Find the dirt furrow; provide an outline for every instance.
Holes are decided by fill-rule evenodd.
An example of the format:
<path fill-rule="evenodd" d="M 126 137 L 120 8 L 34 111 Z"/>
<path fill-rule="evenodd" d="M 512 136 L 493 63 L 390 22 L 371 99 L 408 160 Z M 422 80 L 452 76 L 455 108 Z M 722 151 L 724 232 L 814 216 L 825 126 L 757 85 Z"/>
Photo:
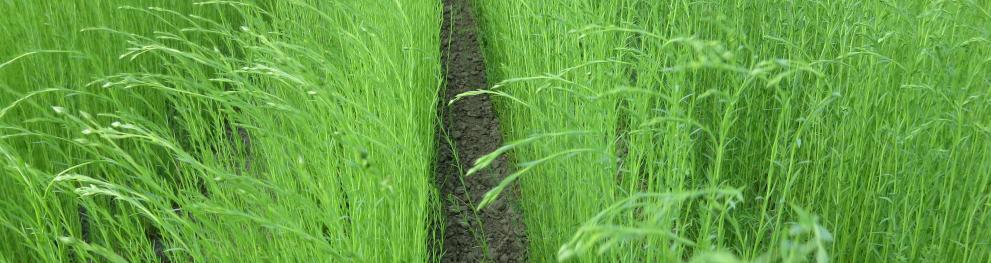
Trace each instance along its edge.
<path fill-rule="evenodd" d="M 443 99 L 438 107 L 442 127 L 437 136 L 438 148 L 437 178 L 445 208 L 446 218 L 441 262 L 525 262 L 527 243 L 522 218 L 513 203 L 515 199 L 513 194 L 507 194 L 485 209 L 478 211 L 473 210 L 487 191 L 497 185 L 506 174 L 509 167 L 506 158 L 500 158 L 490 168 L 469 177 L 462 176 L 476 159 L 502 146 L 501 130 L 490 100 L 487 96 L 472 96 L 458 101 L 451 105 L 446 104 L 457 94 L 486 87 L 485 68 L 475 20 L 468 0 L 445 0 L 444 21 L 442 28 L 442 49 L 446 80 L 446 89 L 440 94 Z"/>

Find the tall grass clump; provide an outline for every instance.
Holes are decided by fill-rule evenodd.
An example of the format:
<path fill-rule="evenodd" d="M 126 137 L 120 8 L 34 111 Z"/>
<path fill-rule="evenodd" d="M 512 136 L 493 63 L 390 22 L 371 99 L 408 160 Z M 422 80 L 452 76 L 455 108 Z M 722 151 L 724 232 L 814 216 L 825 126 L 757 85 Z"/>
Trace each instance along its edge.
<path fill-rule="evenodd" d="M 440 3 L 417 1 L 385 1 L 365 4 L 318 1 L 209 2 L 135 1 L 90 1 L 65 7 L 61 4 L 12 0 L 1 4 L 3 10 L 20 10 L 0 20 L 5 30 L 0 41 L 0 105 L 0 167 L 0 187 L 7 195 L 0 203 L 0 261 L 157 261 L 166 258 L 174 262 L 425 261 L 433 256 L 426 246 L 434 216 L 432 177 L 434 110 L 439 82 L 439 45 Z"/>
<path fill-rule="evenodd" d="M 528 173 L 522 179 L 521 191 L 523 212 L 530 246 L 529 254 L 532 261 L 543 262 L 551 260 L 561 245 L 569 239 L 577 226 L 624 195 L 619 187 L 618 166 L 615 156 L 606 153 L 615 149 L 620 117 L 616 96 L 599 100 L 585 100 L 586 96 L 603 92 L 614 84 L 627 82 L 626 66 L 613 60 L 623 52 L 612 48 L 625 45 L 627 41 L 619 32 L 578 37 L 567 32 L 591 24 L 616 24 L 632 19 L 633 13 L 612 3 L 592 1 L 575 1 L 568 3 L 552 1 L 476 1 L 481 26 L 487 46 L 486 59 L 490 81 L 501 81 L 490 90 L 506 98 L 497 108 L 508 141 L 519 141 L 511 146 L 520 165 L 517 174 Z"/>
<path fill-rule="evenodd" d="M 655 1 L 513 0 L 476 2 L 482 18 L 491 87 L 487 93 L 499 97 L 498 106 L 509 145 L 497 154 L 511 150 L 520 167 L 521 200 L 530 239 L 531 260 L 574 259 L 591 262 L 752 261 L 927 262 L 973 262 L 991 258 L 991 232 L 988 226 L 991 171 L 991 29 L 991 5 L 986 1 Z"/>

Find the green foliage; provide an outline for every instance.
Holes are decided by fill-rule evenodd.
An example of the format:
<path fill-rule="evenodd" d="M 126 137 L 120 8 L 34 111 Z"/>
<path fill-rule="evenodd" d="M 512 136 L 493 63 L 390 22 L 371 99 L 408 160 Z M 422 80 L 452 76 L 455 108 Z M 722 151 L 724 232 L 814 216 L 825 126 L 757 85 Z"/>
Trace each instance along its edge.
<path fill-rule="evenodd" d="M 582 131 L 580 136 L 544 138 L 511 148 L 516 160 L 524 163 L 579 149 L 592 149 L 522 169 L 526 174 L 516 175 L 529 236 L 531 261 L 546 262 L 563 257 L 588 262 L 735 262 L 739 261 L 936 262 L 969 262 L 989 259 L 991 179 L 991 79 L 990 2 L 983 0 L 949 1 L 712 1 L 575 0 L 495 1 L 479 0 L 475 6 L 481 15 L 492 94 L 496 94 L 507 141 L 520 140 L 532 135 Z M 714 193 L 676 202 L 629 202 L 648 196 L 678 195 L 738 187 L 742 198 L 726 204 Z"/>
<path fill-rule="evenodd" d="M 153 262 L 163 255 L 175 262 L 425 261 L 432 257 L 425 241 L 432 238 L 429 226 L 435 219 L 435 196 L 431 182 L 436 97 L 440 84 L 439 47 L 440 3 L 417 1 L 387 1 L 361 4 L 322 1 L 202 2 L 134 0 L 69 2 L 0 1 L 1 10 L 20 10 L 0 19 L 3 29 L 0 45 L 0 116 L 0 188 L 7 196 L 0 200 L 0 261 L 63 262 Z"/>
<path fill-rule="evenodd" d="M 480 201 L 483 207 L 519 185 L 532 262 L 973 262 L 991 259 L 991 26 L 991 4 L 988 0 L 828 1 L 477 0 L 491 88 L 456 96 L 492 96 L 496 101 L 507 145 L 477 161 L 468 176 L 511 153 L 519 168 Z M 422 262 L 438 258 L 429 246 L 439 204 L 432 184 L 437 96 L 441 84 L 440 47 L 441 5 L 439 1 L 178 1 L 148 0 L 44 1 L 0 0 L 0 29 L 0 262 L 154 262 L 164 255 L 176 262 Z"/>

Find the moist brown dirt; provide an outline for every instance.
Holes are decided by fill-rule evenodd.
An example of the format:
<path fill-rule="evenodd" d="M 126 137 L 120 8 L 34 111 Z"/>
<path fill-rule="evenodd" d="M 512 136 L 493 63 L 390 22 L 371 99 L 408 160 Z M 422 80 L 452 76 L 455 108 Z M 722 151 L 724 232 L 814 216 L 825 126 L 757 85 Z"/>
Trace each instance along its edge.
<path fill-rule="evenodd" d="M 522 218 L 514 203 L 516 194 L 504 193 L 500 199 L 481 211 L 473 210 L 487 191 L 493 188 L 506 176 L 509 167 L 506 158 L 499 158 L 487 169 L 466 178 L 462 174 L 480 157 L 495 150 L 502 145 L 501 130 L 490 99 L 486 96 L 473 96 L 462 99 L 451 105 L 447 103 L 457 94 L 486 87 L 485 66 L 477 33 L 476 21 L 468 0 L 445 0 L 444 21 L 442 28 L 442 53 L 446 75 L 446 90 L 441 91 L 441 98 L 445 98 L 438 107 L 442 127 L 437 134 L 438 148 L 437 179 L 446 218 L 444 229 L 442 262 L 525 262 L 527 243 Z"/>

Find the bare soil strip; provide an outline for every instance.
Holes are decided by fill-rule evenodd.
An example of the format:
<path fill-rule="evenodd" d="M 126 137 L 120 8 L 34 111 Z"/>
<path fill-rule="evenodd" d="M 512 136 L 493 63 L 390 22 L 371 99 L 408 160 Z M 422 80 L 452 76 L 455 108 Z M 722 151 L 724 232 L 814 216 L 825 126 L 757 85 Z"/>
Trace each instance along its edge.
<path fill-rule="evenodd" d="M 166 248 L 164 243 L 160 232 L 156 229 L 153 228 L 148 230 L 148 233 L 146 233 L 148 239 L 151 241 L 153 249 L 156 255 L 159 258 L 159 262 L 164 263 L 171 263 L 172 261 L 170 257 L 166 253 Z"/>
<path fill-rule="evenodd" d="M 442 262 L 525 262 L 527 243 L 522 218 L 512 203 L 515 199 L 513 194 L 504 194 L 499 201 L 480 211 L 473 210 L 487 191 L 497 185 L 506 176 L 508 168 L 506 158 L 500 158 L 489 168 L 469 177 L 462 177 L 463 173 L 480 157 L 495 150 L 503 144 L 498 119 L 487 96 L 471 96 L 448 106 L 447 102 L 461 93 L 486 87 L 485 67 L 477 33 L 476 21 L 472 13 L 470 0 L 445 0 L 444 21 L 442 28 L 442 53 L 446 77 L 446 90 L 440 93 L 442 100 L 438 107 L 442 128 L 437 134 L 438 148 L 437 179 L 447 220 L 444 233 Z"/>
<path fill-rule="evenodd" d="M 81 237 L 83 242 L 90 243 L 92 242 L 90 231 L 90 222 L 89 213 L 87 209 L 80 203 L 78 209 L 79 220 L 81 232 Z"/>

